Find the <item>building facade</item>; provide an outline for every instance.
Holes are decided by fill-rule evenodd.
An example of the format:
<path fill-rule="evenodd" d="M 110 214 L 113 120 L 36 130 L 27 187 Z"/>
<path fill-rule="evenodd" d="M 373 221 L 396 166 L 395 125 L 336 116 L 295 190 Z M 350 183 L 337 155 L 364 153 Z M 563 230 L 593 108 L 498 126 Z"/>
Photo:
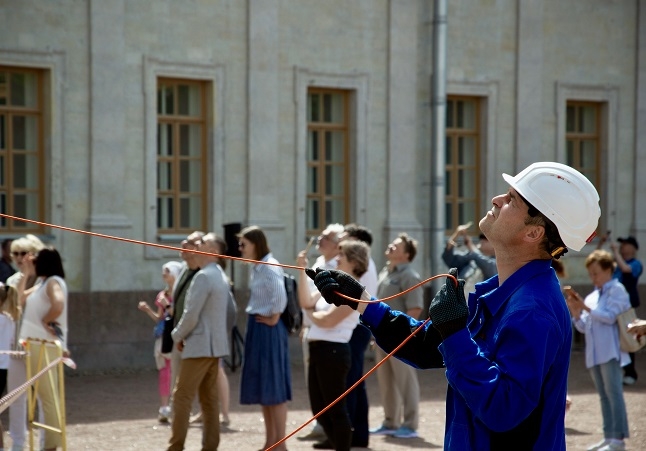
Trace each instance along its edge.
<path fill-rule="evenodd" d="M 552 160 L 574 165 L 591 179 L 600 192 L 602 208 L 600 231 L 612 230 L 614 237 L 631 234 L 646 243 L 646 206 L 638 194 L 646 190 L 641 168 L 646 166 L 646 1 L 508 0 L 446 2 L 446 148 L 433 148 L 434 2 L 421 0 L 217 0 L 170 1 L 98 0 L 0 0 L 0 205 L 2 214 L 174 248 L 192 230 L 223 232 L 223 224 L 257 224 L 267 232 L 272 252 L 282 262 L 292 264 L 298 251 L 329 222 L 357 222 L 373 229 L 373 255 L 378 265 L 384 264 L 383 249 L 402 230 L 421 241 L 416 268 L 427 277 L 447 270 L 432 263 L 439 250 L 429 237 L 434 214 L 442 212 L 447 235 L 460 223 L 479 220 L 490 207 L 490 197 L 507 189 L 499 174 L 517 172 L 533 161 Z M 58 248 L 63 256 L 72 298 L 70 344 L 91 367 L 94 343 L 101 341 L 113 358 L 129 354 L 123 365 L 135 365 L 147 351 L 148 329 L 134 311 L 139 297 L 161 287 L 161 264 L 178 256 L 174 249 L 118 241 L 2 217 L 0 235 L 11 238 L 33 232 Z M 445 205 L 432 205 L 433 168 L 438 150 L 444 153 Z M 591 249 L 569 254 L 565 259 L 573 283 L 588 283 L 582 259 Z M 246 267 L 235 262 L 235 285 L 245 287 Z M 113 315 L 133 329 L 126 337 L 112 338 L 124 324 L 105 317 Z"/>

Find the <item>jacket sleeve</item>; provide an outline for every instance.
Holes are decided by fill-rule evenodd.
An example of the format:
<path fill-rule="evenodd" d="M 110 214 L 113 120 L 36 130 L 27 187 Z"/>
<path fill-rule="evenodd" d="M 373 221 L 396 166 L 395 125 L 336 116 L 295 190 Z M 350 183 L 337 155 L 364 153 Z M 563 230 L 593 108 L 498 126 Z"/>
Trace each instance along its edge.
<path fill-rule="evenodd" d="M 193 331 L 197 325 L 202 310 L 207 299 L 209 287 L 208 277 L 204 272 L 200 271 L 193 278 L 189 287 L 186 297 L 184 309 L 181 319 L 175 328 L 172 332 L 173 341 L 177 343 L 187 338 Z"/>
<path fill-rule="evenodd" d="M 378 345 L 387 353 L 391 352 L 420 327 L 425 322 L 416 320 L 401 312 L 393 310 L 386 304 L 382 302 L 368 305 L 361 318 L 363 324 L 370 329 Z M 420 369 L 443 368 L 443 358 L 438 349 L 441 339 L 439 334 L 432 326 L 429 320 L 394 356 L 409 365 Z"/>

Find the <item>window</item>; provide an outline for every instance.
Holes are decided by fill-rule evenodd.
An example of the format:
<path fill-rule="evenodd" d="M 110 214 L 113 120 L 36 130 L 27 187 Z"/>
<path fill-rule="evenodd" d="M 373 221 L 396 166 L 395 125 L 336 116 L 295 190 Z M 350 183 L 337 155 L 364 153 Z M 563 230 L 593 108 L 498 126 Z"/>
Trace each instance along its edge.
<path fill-rule="evenodd" d="M 479 191 L 480 182 L 479 177 L 480 157 L 479 114 L 479 99 L 475 97 L 448 96 L 447 100 L 446 117 L 446 180 L 445 184 L 446 214 L 446 233 L 451 233 L 458 225 L 479 220 L 481 216 Z"/>
<path fill-rule="evenodd" d="M 566 108 L 566 163 L 580 171 L 593 183 L 599 192 L 601 186 L 600 173 L 600 135 L 601 103 L 593 102 L 568 101 Z"/>
<path fill-rule="evenodd" d="M 36 70 L 12 68 L 0 66 L 0 211 L 20 217 L 37 220 L 43 220 L 43 169 L 42 80 L 42 73 Z M 28 223 L 0 218 L 0 231 L 8 233 L 40 232 L 40 227 Z"/>
<path fill-rule="evenodd" d="M 307 193 L 306 232 L 308 236 L 318 235 L 328 223 L 347 223 L 349 214 L 348 186 L 349 134 L 348 91 L 320 89 L 309 89 L 307 99 L 307 120 L 308 124 L 307 147 Z"/>
<path fill-rule="evenodd" d="M 206 171 L 207 165 L 206 154 L 206 105 L 205 96 L 206 86 L 205 82 L 159 78 L 157 90 L 157 223 L 158 233 L 186 235 L 194 230 L 206 230 Z"/>

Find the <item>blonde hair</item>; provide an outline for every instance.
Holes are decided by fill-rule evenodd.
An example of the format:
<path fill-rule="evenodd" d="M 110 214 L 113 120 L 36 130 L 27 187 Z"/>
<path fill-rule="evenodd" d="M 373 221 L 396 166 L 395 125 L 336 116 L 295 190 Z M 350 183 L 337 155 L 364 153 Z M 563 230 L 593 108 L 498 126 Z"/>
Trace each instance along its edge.
<path fill-rule="evenodd" d="M 2 304 L 1 311 L 7 313 L 15 321 L 19 320 L 23 311 L 19 304 L 17 292 L 15 287 L 7 284 L 2 291 L 5 291 L 4 300 Z M 11 252 L 17 252 L 22 251 L 37 254 L 46 246 L 36 235 L 28 234 L 12 241 L 11 246 Z M 36 280 L 36 276 L 31 276 L 26 282 L 25 289 L 31 288 Z M 11 279 L 19 274 L 14 274 Z M 25 277 L 22 273 L 20 276 Z"/>
<path fill-rule="evenodd" d="M 23 236 L 12 241 L 11 246 L 11 252 L 24 251 L 33 253 L 37 253 L 41 250 L 45 248 L 45 245 L 37 236 L 30 234 Z"/>

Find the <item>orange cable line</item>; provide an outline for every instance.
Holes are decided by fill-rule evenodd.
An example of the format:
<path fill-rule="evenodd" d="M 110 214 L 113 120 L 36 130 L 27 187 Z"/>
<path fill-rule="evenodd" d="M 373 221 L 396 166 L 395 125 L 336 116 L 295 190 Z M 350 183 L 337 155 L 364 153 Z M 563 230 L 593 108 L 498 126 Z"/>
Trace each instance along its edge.
<path fill-rule="evenodd" d="M 299 266 L 276 263 L 266 262 L 212 253 L 202 251 L 185 249 L 167 245 L 120 237 L 77 229 L 9 215 L 4 213 L 0 213 L 0 217 L 21 221 L 47 227 L 55 228 L 66 231 L 135 244 L 179 251 L 220 257 L 255 264 L 263 264 L 283 267 L 291 269 L 304 270 L 305 268 Z M 304 428 L 307 424 L 316 419 L 336 404 L 368 377 L 380 366 L 403 346 L 431 320 L 427 319 L 400 344 L 334 401 L 295 430 L 270 447 L 268 451 L 273 449 L 293 436 Z M 448 277 L 452 279 L 457 287 L 457 279 L 453 276 L 449 274 L 440 274 L 431 277 L 401 292 L 389 297 L 367 301 L 353 298 L 338 292 L 335 293 L 344 298 L 360 303 L 376 303 L 390 300 L 403 295 L 439 277 Z"/>

